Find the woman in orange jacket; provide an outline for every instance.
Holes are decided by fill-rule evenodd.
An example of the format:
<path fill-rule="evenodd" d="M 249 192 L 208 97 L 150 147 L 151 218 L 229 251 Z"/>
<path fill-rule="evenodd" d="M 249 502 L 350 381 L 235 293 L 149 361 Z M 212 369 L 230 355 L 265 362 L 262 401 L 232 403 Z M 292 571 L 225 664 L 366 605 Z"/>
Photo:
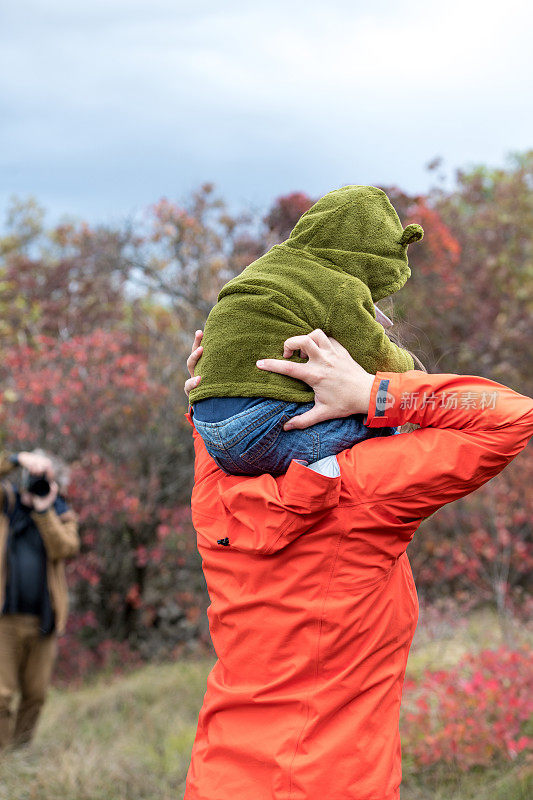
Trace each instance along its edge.
<path fill-rule="evenodd" d="M 196 460 L 192 513 L 211 603 L 208 612 L 211 635 L 218 659 L 209 675 L 187 778 L 185 800 L 398 800 L 401 777 L 399 715 L 405 668 L 418 617 L 417 596 L 406 549 L 421 522 L 446 503 L 467 495 L 501 471 L 525 446 L 533 432 L 533 400 L 491 380 L 469 375 L 427 374 L 421 371 L 366 373 L 337 342 L 318 330 L 293 338 L 285 344 L 309 356 L 306 363 L 272 360 L 258 363 L 258 367 L 303 380 L 315 390 L 315 408 L 286 424 L 302 428 L 324 419 L 363 413 L 370 428 L 418 423 L 419 429 L 386 438 L 371 438 L 309 467 L 294 460 L 285 475 L 231 476 L 219 469 L 194 430 Z M 188 364 L 191 375 L 201 352 L 199 332 Z M 198 377 L 186 382 L 186 392 L 198 384 Z"/>

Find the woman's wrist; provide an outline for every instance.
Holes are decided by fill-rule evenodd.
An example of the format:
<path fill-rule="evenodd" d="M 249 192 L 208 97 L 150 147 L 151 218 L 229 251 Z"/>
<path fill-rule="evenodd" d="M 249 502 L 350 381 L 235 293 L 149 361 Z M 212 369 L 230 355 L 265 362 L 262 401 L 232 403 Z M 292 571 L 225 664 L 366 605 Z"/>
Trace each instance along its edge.
<path fill-rule="evenodd" d="M 372 374 L 367 373 L 363 380 L 359 375 L 357 382 L 358 395 L 359 395 L 358 399 L 360 404 L 360 410 L 354 413 L 361 413 L 367 415 L 369 411 L 371 394 L 374 381 L 376 376 Z"/>
<path fill-rule="evenodd" d="M 342 409 L 342 415 L 349 416 L 356 414 L 368 414 L 372 389 L 374 383 L 375 375 L 365 372 L 358 366 L 353 371 L 349 369 L 340 376 L 338 380 L 339 398 Z"/>

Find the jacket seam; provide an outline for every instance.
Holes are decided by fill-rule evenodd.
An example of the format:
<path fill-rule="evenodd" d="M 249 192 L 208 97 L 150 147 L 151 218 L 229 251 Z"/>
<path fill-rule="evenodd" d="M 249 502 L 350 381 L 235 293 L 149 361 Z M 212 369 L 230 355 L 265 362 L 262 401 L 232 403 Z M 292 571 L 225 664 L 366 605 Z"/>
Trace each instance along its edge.
<path fill-rule="evenodd" d="M 265 553 L 269 553 L 283 535 L 294 525 L 298 523 L 300 518 L 298 517 L 281 530 L 279 534 Z M 325 513 L 337 507 L 335 506 L 327 506 L 327 507 L 308 512 L 310 514 Z M 331 492 L 331 490 L 328 491 Z"/>
<path fill-rule="evenodd" d="M 349 508 L 362 505 L 380 505 L 384 502 L 395 499 L 402 498 L 407 498 L 415 496 L 419 494 L 421 490 L 407 494 L 405 493 L 391 495 L 384 497 L 377 501 L 375 500 L 368 500 L 352 502 L 344 502 L 340 501 L 338 505 L 339 508 Z M 219 517 L 209 515 L 202 511 L 195 511 L 195 513 L 213 521 L 218 521 Z M 441 487 L 443 489 L 453 488 L 456 484 L 451 482 Z M 317 509 L 318 511 L 322 510 L 326 511 L 334 509 L 323 508 L 325 509 Z M 416 519 L 423 519 L 423 516 Z M 341 470 L 341 477 L 342 475 L 342 468 Z"/>
<path fill-rule="evenodd" d="M 400 555 L 394 557 L 392 563 L 386 571 L 386 572 L 379 576 L 379 577 L 363 583 L 357 584 L 357 586 L 354 586 L 354 595 L 360 590 L 368 589 L 368 588 L 378 584 L 381 582 L 386 580 L 387 578 L 397 566 L 400 559 L 407 551 L 403 551 Z M 345 532 L 341 536 L 348 538 Z"/>
<path fill-rule="evenodd" d="M 303 736 L 308 724 L 310 708 L 310 698 L 315 692 L 319 682 L 320 670 L 320 646 L 325 608 L 338 557 L 341 542 L 344 536 L 343 531 L 337 535 L 337 541 L 335 547 L 335 551 L 325 591 L 318 622 L 315 657 L 315 678 L 313 690 L 308 692 L 306 698 L 306 718 L 300 732 L 289 768 L 289 800 L 291 800 L 293 792 L 293 767 Z"/>
<path fill-rule="evenodd" d="M 353 502 L 339 503 L 340 507 L 353 507 L 363 505 L 374 505 L 378 506 L 390 500 L 401 498 L 408 498 L 416 496 L 420 493 L 421 490 L 416 491 L 408 494 L 404 493 L 389 495 L 378 500 L 368 500 Z M 450 482 L 440 487 L 443 490 L 450 489 L 458 484 L 455 482 Z M 424 515 L 420 517 L 416 519 L 424 519 Z"/>
<path fill-rule="evenodd" d="M 220 520 L 220 516 L 211 515 L 203 511 L 195 510 L 194 514 L 205 518 L 215 522 Z M 321 512 L 326 512 L 330 510 L 334 510 L 337 506 L 330 507 L 329 505 L 323 508 L 322 507 L 310 512 L 306 512 L 306 514 L 315 514 Z M 343 506 L 350 507 L 353 505 L 359 505 L 357 504 L 343 504 Z M 294 520 L 291 520 L 291 522 L 286 524 L 288 526 L 293 524 Z M 329 494 L 334 494 L 334 490 L 329 490 Z M 286 511 L 286 513 L 298 513 L 294 512 Z"/>
<path fill-rule="evenodd" d="M 294 526 L 295 526 L 299 519 L 295 519 L 288 523 L 285 527 L 281 529 L 277 537 L 271 544 L 264 552 L 265 555 L 270 553 L 281 538 L 285 534 Z"/>

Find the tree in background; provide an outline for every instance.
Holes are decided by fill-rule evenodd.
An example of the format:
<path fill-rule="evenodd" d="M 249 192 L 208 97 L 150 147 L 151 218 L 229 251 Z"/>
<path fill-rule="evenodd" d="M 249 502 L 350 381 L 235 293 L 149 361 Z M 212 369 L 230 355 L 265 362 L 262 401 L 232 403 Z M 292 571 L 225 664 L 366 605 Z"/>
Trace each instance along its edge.
<path fill-rule="evenodd" d="M 44 211 L 32 200 L 24 202 L 13 201 L 8 210 L 6 232 L 0 241 L 1 272 L 0 315 L 0 338 L 4 347 L 14 343 L 29 343 L 34 336 L 41 334 L 64 339 L 103 327 L 112 328 L 125 318 L 126 308 L 124 297 L 126 277 L 122 269 L 123 255 L 128 238 L 124 232 L 100 227 L 93 229 L 84 223 L 74 222 L 60 224 L 50 231 L 44 230 Z"/>
<path fill-rule="evenodd" d="M 10 433 L 10 446 L 15 449 L 30 449 L 38 445 L 67 459 L 73 466 L 70 496 L 80 515 L 83 548 L 81 556 L 69 567 L 79 611 L 94 631 L 84 630 L 86 640 L 104 638 L 125 639 L 140 648 L 146 640 L 154 646 L 154 637 L 147 636 L 146 616 L 149 607 L 152 627 L 181 594 L 181 613 L 176 616 L 176 624 L 186 617 L 187 607 L 184 597 L 198 605 L 200 575 L 188 510 L 174 498 L 170 498 L 163 482 L 159 433 L 157 429 L 158 409 L 167 402 L 168 388 L 150 376 L 147 358 L 124 331 L 98 331 L 64 341 L 39 335 L 32 345 L 9 349 L 2 366 L 2 384 L 9 397 L 2 407 L 2 428 Z M 166 581 L 165 593 L 157 590 Z M 191 585 L 195 586 L 196 597 L 191 596 Z M 167 579 L 173 568 L 173 582 Z"/>
<path fill-rule="evenodd" d="M 169 654 L 174 648 L 208 641 L 203 611 L 207 600 L 187 504 L 192 480 L 192 438 L 186 421 L 183 388 L 186 354 L 190 346 L 191 327 L 204 321 L 206 310 L 216 297 L 217 274 L 222 282 L 237 270 L 251 241 L 236 233 L 245 224 L 231 218 L 222 202 L 211 197 L 212 187 L 205 186 L 193 197 L 189 211 L 163 200 L 142 219 L 116 230 L 64 222 L 46 231 L 41 210 L 34 202 L 14 203 L 9 211 L 6 235 L 0 241 L 0 304 L 4 313 L 1 418 L 4 445 L 16 450 L 40 446 L 59 453 L 72 463 L 71 499 L 80 514 L 83 545 L 82 554 L 71 567 L 70 576 L 77 612 L 71 616 L 72 636 L 62 663 L 79 670 L 96 663 L 72 646 L 81 639 L 94 652 L 106 653 L 108 640 L 126 641 L 145 657 Z"/>
<path fill-rule="evenodd" d="M 299 191 L 278 198 L 262 219 L 232 213 L 210 184 L 204 184 L 183 204 L 163 198 L 142 215 L 114 228 L 67 221 L 47 230 L 42 211 L 34 201 L 12 203 L 0 242 L 0 334 L 3 348 L 0 416 L 4 444 L 14 448 L 40 445 L 62 453 L 73 465 L 72 501 L 81 514 L 84 547 L 70 574 L 77 613 L 72 615 L 70 644 L 80 640 L 95 650 L 111 637 L 127 642 L 145 657 L 166 653 L 190 639 L 207 642 L 203 611 L 207 600 L 187 507 L 191 489 L 193 453 L 183 388 L 185 364 L 194 330 L 202 325 L 223 284 L 277 242 L 283 241 L 314 199 Z M 396 187 L 384 187 L 404 224 L 420 222 L 426 231 L 423 243 L 410 254 L 412 276 L 400 294 L 379 304 L 395 319 L 401 340 L 432 370 L 481 374 L 531 393 L 531 316 L 533 152 L 512 156 L 507 169 L 458 171 L 453 189 L 434 188 L 427 196 L 408 195 Z M 496 604 L 502 615 L 528 597 L 525 566 L 531 561 L 531 515 L 521 496 L 525 490 L 523 465 L 519 462 L 477 493 L 428 519 L 409 549 L 420 589 L 431 599 L 449 592 Z"/>
<path fill-rule="evenodd" d="M 461 258 L 458 265 L 462 277 L 464 290 L 458 300 L 464 318 L 461 339 L 456 352 L 461 371 L 474 371 L 533 395 L 533 352 L 527 342 L 531 342 L 533 302 L 533 150 L 521 154 L 512 154 L 508 160 L 508 168 L 493 169 L 480 165 L 469 171 L 457 170 L 454 191 L 435 190 L 431 196 L 432 202 L 444 221 L 457 238 L 461 248 Z"/>
<path fill-rule="evenodd" d="M 243 269 L 249 259 L 253 260 L 255 243 L 246 231 L 251 219 L 246 215 L 234 216 L 229 212 L 225 203 L 215 195 L 213 184 L 204 184 L 192 196 L 188 203 L 181 205 L 164 198 L 150 208 L 135 235 L 130 236 L 132 244 L 125 267 L 127 278 L 150 297 L 162 303 L 183 320 L 187 319 L 188 326 L 201 326 L 216 300 L 221 286 Z"/>

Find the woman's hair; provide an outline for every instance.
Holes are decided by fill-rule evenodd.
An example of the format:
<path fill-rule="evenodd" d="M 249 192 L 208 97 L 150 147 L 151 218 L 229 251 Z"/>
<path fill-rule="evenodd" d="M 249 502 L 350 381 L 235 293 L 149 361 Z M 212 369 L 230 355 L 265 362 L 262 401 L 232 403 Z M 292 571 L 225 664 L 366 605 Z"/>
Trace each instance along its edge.
<path fill-rule="evenodd" d="M 401 329 L 395 331 L 393 325 L 393 328 L 385 329 L 387 335 L 389 339 L 408 353 L 413 359 L 415 365 L 415 369 L 418 369 L 427 373 L 428 371 L 426 367 L 423 362 L 419 359 L 417 355 L 408 348 L 405 345 L 402 341 Z"/>
<path fill-rule="evenodd" d="M 389 339 L 408 353 L 413 358 L 415 369 L 418 369 L 427 373 L 428 371 L 424 364 L 410 349 L 406 347 L 402 341 L 402 336 L 401 325 L 394 330 L 394 324 L 392 328 L 385 329 L 387 335 Z M 401 425 L 401 433 L 407 433 L 413 431 L 420 427 L 417 423 L 408 422 Z M 387 309 L 387 314 L 392 317 L 391 313 L 392 309 L 392 302 Z"/>
<path fill-rule="evenodd" d="M 419 357 L 404 344 L 404 333 L 409 331 L 409 324 L 403 322 L 397 323 L 394 319 L 394 304 L 392 298 L 388 296 L 383 303 L 385 309 L 378 308 L 389 317 L 393 324 L 392 327 L 385 328 L 385 332 L 390 340 L 395 344 L 410 354 L 414 362 L 415 368 L 427 373 L 428 371 L 426 367 Z"/>

